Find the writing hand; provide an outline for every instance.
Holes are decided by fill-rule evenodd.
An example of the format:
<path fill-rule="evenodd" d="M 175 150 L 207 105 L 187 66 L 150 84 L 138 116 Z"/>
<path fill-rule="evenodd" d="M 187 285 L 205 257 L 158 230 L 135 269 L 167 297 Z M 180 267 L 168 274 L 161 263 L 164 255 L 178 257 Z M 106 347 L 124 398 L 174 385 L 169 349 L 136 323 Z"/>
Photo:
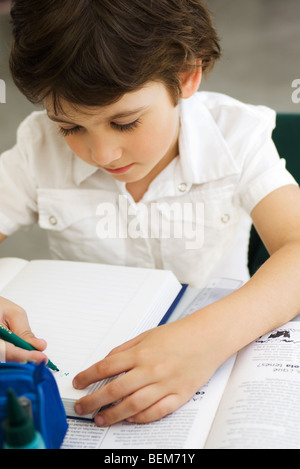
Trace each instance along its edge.
<path fill-rule="evenodd" d="M 9 329 L 37 349 L 37 351 L 27 351 L 19 348 L 10 343 L 5 342 L 1 342 L 2 355 L 4 355 L 3 351 L 5 350 L 5 360 L 8 361 L 17 362 L 34 361 L 38 363 L 48 360 L 46 356 L 42 351 L 46 348 L 46 343 L 43 339 L 39 339 L 35 337 L 31 330 L 26 313 L 23 309 L 14 303 L 0 296 L 0 323 Z"/>

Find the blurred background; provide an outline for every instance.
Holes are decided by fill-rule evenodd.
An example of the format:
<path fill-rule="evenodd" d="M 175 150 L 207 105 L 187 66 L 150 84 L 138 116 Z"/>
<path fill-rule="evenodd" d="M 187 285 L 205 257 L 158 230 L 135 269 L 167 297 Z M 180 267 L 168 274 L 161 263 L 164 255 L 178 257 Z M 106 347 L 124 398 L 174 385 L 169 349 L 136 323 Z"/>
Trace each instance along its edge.
<path fill-rule="evenodd" d="M 221 40 L 223 55 L 210 76 L 202 82 L 202 89 L 224 93 L 248 103 L 268 105 L 277 111 L 300 113 L 300 105 L 292 102 L 292 81 L 300 78 L 300 0 L 207 0 L 207 4 L 213 16 L 215 26 Z M 0 78 L 6 82 L 6 104 L 0 104 L 0 153 L 14 145 L 16 130 L 20 122 L 31 112 L 36 109 L 21 95 L 12 82 L 8 67 L 8 60 L 11 38 L 11 28 L 9 22 L 9 0 L 0 0 Z M 0 257 L 13 256 L 29 259 L 40 258 L 49 258 L 46 237 L 36 226 L 28 232 L 15 234 L 0 245 Z"/>

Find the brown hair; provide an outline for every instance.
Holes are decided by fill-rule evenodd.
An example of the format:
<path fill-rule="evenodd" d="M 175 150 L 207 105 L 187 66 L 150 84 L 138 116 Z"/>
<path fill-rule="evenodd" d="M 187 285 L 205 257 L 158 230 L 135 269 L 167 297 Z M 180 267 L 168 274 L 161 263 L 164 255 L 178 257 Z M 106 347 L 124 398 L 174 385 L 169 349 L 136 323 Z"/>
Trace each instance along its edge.
<path fill-rule="evenodd" d="M 203 72 L 210 70 L 220 55 L 220 45 L 208 11 L 201 0 L 13 0 L 11 14 L 13 29 L 13 42 L 10 59 L 10 67 L 15 84 L 28 99 L 35 104 L 41 103 L 46 96 L 51 95 L 56 109 L 61 98 L 71 103 L 86 106 L 101 106 L 110 104 L 121 98 L 124 94 L 138 89 L 150 81 L 161 81 L 167 86 L 176 102 L 181 94 L 179 72 L 187 70 L 201 58 Z"/>

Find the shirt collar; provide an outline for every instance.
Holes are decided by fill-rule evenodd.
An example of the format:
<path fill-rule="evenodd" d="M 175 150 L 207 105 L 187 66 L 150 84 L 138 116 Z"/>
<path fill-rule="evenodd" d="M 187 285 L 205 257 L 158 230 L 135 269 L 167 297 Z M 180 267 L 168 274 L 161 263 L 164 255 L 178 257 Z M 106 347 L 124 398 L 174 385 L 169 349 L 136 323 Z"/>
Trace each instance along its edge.
<path fill-rule="evenodd" d="M 95 172 L 100 171 L 99 168 L 93 166 L 85 162 L 78 157 L 74 154 L 73 155 L 72 165 L 73 167 L 73 179 L 76 185 L 79 186 L 82 182 L 95 173 Z"/>
<path fill-rule="evenodd" d="M 196 93 L 193 97 L 180 101 L 180 115 L 181 123 L 179 139 L 179 152 L 180 156 L 174 159 L 156 178 L 150 185 L 143 198 L 146 202 L 157 198 L 183 195 L 190 189 L 193 184 L 201 184 L 216 180 L 239 173 L 239 171 L 232 154 L 217 124 L 209 110 L 202 101 L 201 97 L 201 93 Z"/>
<path fill-rule="evenodd" d="M 238 168 L 224 138 L 221 133 L 217 124 L 209 110 L 203 103 L 201 99 L 201 93 L 197 93 L 189 99 L 182 100 L 180 104 L 181 126 L 180 139 L 179 137 L 180 162 L 182 175 L 184 182 L 199 184 L 215 180 L 238 173 Z"/>

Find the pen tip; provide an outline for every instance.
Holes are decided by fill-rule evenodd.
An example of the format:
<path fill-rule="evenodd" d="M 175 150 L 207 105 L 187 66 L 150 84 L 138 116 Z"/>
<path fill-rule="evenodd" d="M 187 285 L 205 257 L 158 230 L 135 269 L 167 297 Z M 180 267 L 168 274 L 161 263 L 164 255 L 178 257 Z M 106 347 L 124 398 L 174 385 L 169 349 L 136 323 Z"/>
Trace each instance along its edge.
<path fill-rule="evenodd" d="M 55 365 L 49 360 L 47 364 L 48 368 L 49 368 L 53 371 L 59 372 L 58 371 L 60 370 L 55 366 L 57 365 Z"/>

